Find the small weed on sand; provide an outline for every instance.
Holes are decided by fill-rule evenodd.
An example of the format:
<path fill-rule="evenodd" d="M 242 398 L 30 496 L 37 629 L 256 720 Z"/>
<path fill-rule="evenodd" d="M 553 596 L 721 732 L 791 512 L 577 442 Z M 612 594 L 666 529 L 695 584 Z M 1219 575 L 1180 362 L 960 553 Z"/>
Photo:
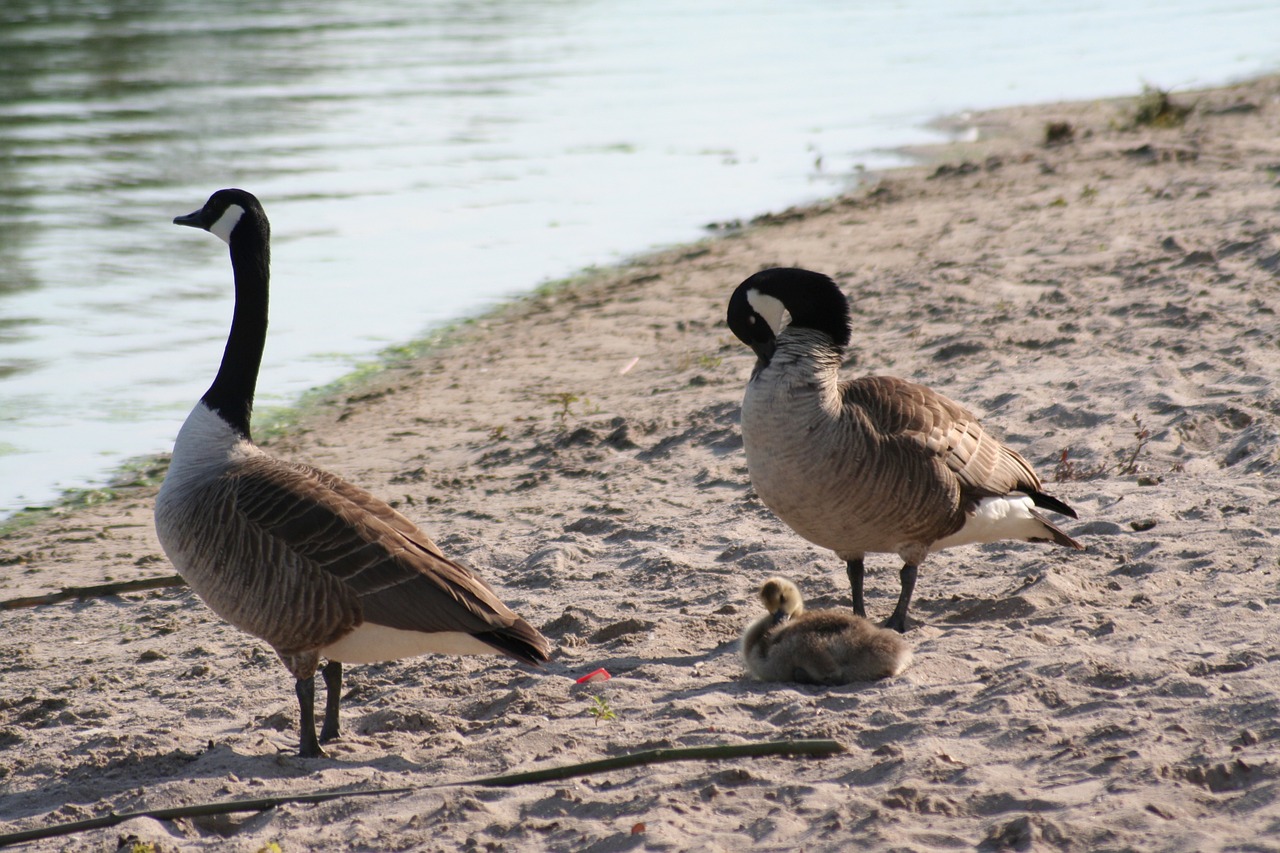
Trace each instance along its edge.
<path fill-rule="evenodd" d="M 1068 121 L 1053 121 L 1045 124 L 1044 135 L 1044 146 L 1051 147 L 1065 145 L 1074 141 L 1075 129 Z"/>
<path fill-rule="evenodd" d="M 1181 127 L 1194 107 L 1174 102 L 1168 91 L 1146 85 L 1137 101 L 1131 121 L 1133 127 L 1150 127 L 1166 129 Z"/>
<path fill-rule="evenodd" d="M 1135 413 L 1130 417 L 1134 428 L 1134 442 L 1132 446 L 1117 452 L 1117 461 L 1113 463 L 1103 462 L 1093 466 L 1083 465 L 1069 458 L 1070 448 L 1062 450 L 1053 474 L 1054 482 L 1082 481 L 1096 479 L 1112 474 L 1123 476 L 1139 474 L 1139 458 L 1151 438 L 1151 431 L 1143 423 L 1139 415 Z"/>
<path fill-rule="evenodd" d="M 1123 475 L 1132 475 L 1138 473 L 1138 457 L 1149 442 L 1151 437 L 1151 431 L 1142 422 L 1139 416 L 1135 413 L 1130 417 L 1135 428 L 1134 436 L 1135 440 L 1133 447 L 1129 452 L 1122 454 L 1121 461 L 1116 467 L 1116 473 Z"/>
<path fill-rule="evenodd" d="M 617 714 L 610 704 L 607 698 L 603 694 L 598 694 L 591 697 L 592 703 L 588 709 L 588 713 L 595 718 L 595 724 L 597 725 L 602 721 L 607 722 L 617 720 Z"/>
<path fill-rule="evenodd" d="M 572 413 L 572 405 L 579 402 L 586 402 L 584 398 L 573 392 L 561 392 L 546 395 L 546 399 L 554 405 L 559 405 L 553 416 L 563 424 Z"/>

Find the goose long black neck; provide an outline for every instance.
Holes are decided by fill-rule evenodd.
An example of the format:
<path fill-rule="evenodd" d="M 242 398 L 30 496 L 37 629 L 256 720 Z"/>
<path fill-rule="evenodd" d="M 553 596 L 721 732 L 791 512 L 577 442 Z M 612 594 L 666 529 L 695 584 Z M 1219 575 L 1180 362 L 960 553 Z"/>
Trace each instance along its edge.
<path fill-rule="evenodd" d="M 235 304 L 232 322 L 222 360 L 215 379 L 202 398 L 206 406 L 215 411 L 236 431 L 249 439 L 253 400 L 265 342 L 268 320 L 270 251 L 269 246 L 269 223 L 259 211 L 247 210 L 228 238 L 235 283 Z"/>

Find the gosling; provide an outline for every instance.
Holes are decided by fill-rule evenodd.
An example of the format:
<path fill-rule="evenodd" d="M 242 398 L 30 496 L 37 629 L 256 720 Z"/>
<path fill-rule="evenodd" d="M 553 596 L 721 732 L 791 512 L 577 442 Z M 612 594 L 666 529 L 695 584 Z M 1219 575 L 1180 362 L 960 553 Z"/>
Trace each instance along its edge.
<path fill-rule="evenodd" d="M 839 610 L 806 611 L 799 588 L 791 581 L 776 577 L 765 581 L 760 590 L 760 599 L 768 613 L 748 626 L 742 637 L 742 656 L 747 670 L 760 681 L 787 681 L 805 684 L 833 685 L 875 680 L 898 675 L 910 664 L 913 656 L 910 646 L 896 631 L 876 626 L 865 618 Z"/>

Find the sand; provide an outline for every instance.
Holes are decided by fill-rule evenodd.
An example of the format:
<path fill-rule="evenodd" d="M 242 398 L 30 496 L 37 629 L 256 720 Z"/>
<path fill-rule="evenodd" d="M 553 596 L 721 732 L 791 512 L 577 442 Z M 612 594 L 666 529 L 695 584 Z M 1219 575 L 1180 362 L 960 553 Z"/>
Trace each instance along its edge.
<path fill-rule="evenodd" d="M 37 843 L 39 849 L 112 850 L 123 837 L 168 850 L 570 850 L 1280 850 L 1280 392 L 1276 306 L 1280 299 L 1280 78 L 1174 97 L 1194 108 L 1179 127 L 1134 125 L 1134 101 L 1038 106 L 956 118 L 958 143 L 929 153 L 931 164 L 876 176 L 854 193 L 550 290 L 454 331 L 443 345 L 338 392 L 265 443 L 274 453 L 327 467 L 395 502 L 556 644 L 553 663 L 538 673 L 496 657 L 424 658 L 349 668 L 342 737 L 323 760 L 297 758 L 297 709 L 289 677 L 268 647 L 222 622 L 183 588 L 6 611 L 0 646 L 0 833 L 120 811 L 343 788 L 411 787 L 413 792 L 195 819 L 144 819 Z M 892 373 L 926 383 L 972 407 L 1081 514 L 1065 528 L 1088 546 L 1084 553 L 1020 542 L 954 549 L 931 556 L 919 572 L 911 668 L 888 681 L 831 688 L 756 683 L 745 677 L 736 646 L 762 580 L 776 573 L 798 582 L 812 608 L 849 605 L 841 562 L 783 527 L 751 492 L 736 420 L 754 356 L 724 326 L 727 296 L 754 270 L 796 264 L 836 275 L 855 306 L 850 372 Z M 0 538 L 0 599 L 171 572 L 150 526 L 154 488 L 136 487 L 107 503 L 67 511 Z M 836 757 L 677 762 L 499 790 L 457 783 L 486 775 L 573 763 L 642 749 L 830 737 L 848 749 Z M 869 615 L 887 617 L 897 593 L 897 558 L 868 558 Z M 573 679 L 602 666 L 613 679 L 578 686 Z M 1045 144 L 1051 122 L 1069 128 L 1057 144 Z M 292 287 L 288 269 L 276 269 L 274 287 Z M 598 699 L 617 717 L 595 718 Z"/>

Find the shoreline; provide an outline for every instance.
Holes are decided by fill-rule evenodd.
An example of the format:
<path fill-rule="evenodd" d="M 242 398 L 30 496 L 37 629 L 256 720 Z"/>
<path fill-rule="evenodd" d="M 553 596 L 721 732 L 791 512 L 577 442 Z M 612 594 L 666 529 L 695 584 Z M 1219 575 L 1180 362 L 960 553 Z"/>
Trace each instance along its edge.
<path fill-rule="evenodd" d="M 587 285 L 604 276 L 647 264 L 673 253 L 687 253 L 716 240 L 737 234 L 761 221 L 784 214 L 765 211 L 744 224 L 709 223 L 702 228 L 708 233 L 698 240 L 641 251 L 611 265 L 586 267 L 573 274 L 540 282 L 527 290 L 432 327 L 416 338 L 387 346 L 366 360 L 354 363 L 348 372 L 324 384 L 307 389 L 293 403 L 273 405 L 254 410 L 254 441 L 266 445 L 345 393 L 376 380 L 381 374 L 450 347 L 456 336 L 472 325 L 499 323 L 508 312 L 518 311 L 525 302 L 566 288 Z M 170 451 L 159 451 L 127 458 L 101 482 L 63 489 L 58 498 L 45 504 L 32 504 L 0 518 L 0 539 L 25 527 L 92 506 L 129 497 L 134 490 L 158 490 Z M 803 210 L 819 207 L 843 196 L 787 207 L 784 211 Z"/>
<path fill-rule="evenodd" d="M 1118 116 L 1130 111 L 1145 94 L 1091 100 L 976 110 L 938 117 L 927 125 L 952 135 L 949 141 L 890 149 L 894 153 L 915 160 L 913 164 L 863 173 L 852 188 L 835 196 L 758 214 L 745 221 L 711 222 L 703 226 L 706 235 L 700 240 L 642 251 L 613 265 L 587 267 L 566 277 L 541 282 L 526 292 L 454 319 L 405 342 L 389 345 L 366 361 L 354 364 L 348 373 L 304 392 L 291 404 L 270 406 L 255 412 L 254 439 L 266 442 L 302 421 L 333 398 L 405 362 L 424 358 L 437 349 L 449 347 L 454 335 L 472 324 L 500 322 L 502 317 L 528 300 L 568 287 L 588 285 L 602 277 L 651 264 L 653 259 L 695 251 L 716 240 L 740 236 L 745 230 L 779 224 L 820 212 L 895 174 L 936 167 L 948 160 L 964 160 L 969 151 L 988 154 L 1000 144 L 999 135 L 1017 135 L 1009 126 L 998 122 L 981 128 L 979 139 L 968 141 L 961 138 L 970 129 L 980 131 L 973 118 L 984 115 L 1017 116 L 1025 112 L 1048 113 L 1057 110 L 1068 113 L 1102 104 L 1113 106 Z M 167 465 L 168 450 L 127 458 L 101 482 L 64 489 L 58 498 L 45 504 L 24 507 L 0 519 L 0 539 L 18 529 L 95 504 L 112 501 L 128 490 L 157 488 Z M 1195 100 L 1202 93 L 1228 90 L 1257 82 L 1247 80 L 1218 87 L 1169 93 L 1175 101 Z"/>
<path fill-rule="evenodd" d="M 185 850 L 308 840 L 332 848 L 845 849 L 852 836 L 868 848 L 1211 849 L 1269 836 L 1280 791 L 1280 601 L 1273 539 L 1280 530 L 1280 398 L 1273 389 L 1280 344 L 1274 329 L 1280 254 L 1280 76 L 1172 98 L 1197 104 L 1182 126 L 1121 128 L 1119 100 L 975 112 L 988 138 L 939 147 L 946 159 L 880 174 L 874 183 L 824 203 L 759 216 L 749 228 L 658 252 L 519 299 L 456 329 L 446 344 L 357 379 L 263 442 L 275 454 L 325 467 L 394 502 L 559 647 L 544 675 L 488 658 L 423 658 L 351 668 L 343 739 L 318 763 L 293 757 L 296 707 L 286 673 L 266 647 L 222 623 L 185 591 L 171 590 L 8 612 L 10 638 L 0 643 L 0 787 L 6 832 L 97 813 L 335 787 L 421 786 L 421 792 L 382 801 L 288 807 L 222 822 L 138 820 L 66 839 L 66 850 L 98 849 L 122 834 Z M 853 300 L 855 336 L 846 373 L 885 372 L 924 382 L 972 408 L 1082 515 L 1067 531 L 1087 544 L 1081 555 L 1013 542 L 933 554 L 919 572 L 913 666 L 888 681 L 828 689 L 748 681 L 737 658 L 737 636 L 755 614 L 754 587 L 774 573 L 795 579 L 813 607 L 847 607 L 848 589 L 839 561 L 785 529 L 749 489 L 735 418 L 753 356 L 724 327 L 724 303 L 745 275 L 769 265 L 802 265 L 834 275 Z M 0 534 L 1 598 L 168 573 L 150 527 L 151 487 Z M 663 765 L 505 791 L 427 786 L 651 748 L 831 737 L 849 750 L 841 757 Z M 896 594 L 894 558 L 869 558 L 868 610 L 883 618 Z M 567 680 L 603 665 L 614 678 L 579 688 Z M 1046 146 L 1047 123 L 1066 122 L 1071 141 Z M 590 717 L 593 696 L 618 712 L 613 722 Z"/>

